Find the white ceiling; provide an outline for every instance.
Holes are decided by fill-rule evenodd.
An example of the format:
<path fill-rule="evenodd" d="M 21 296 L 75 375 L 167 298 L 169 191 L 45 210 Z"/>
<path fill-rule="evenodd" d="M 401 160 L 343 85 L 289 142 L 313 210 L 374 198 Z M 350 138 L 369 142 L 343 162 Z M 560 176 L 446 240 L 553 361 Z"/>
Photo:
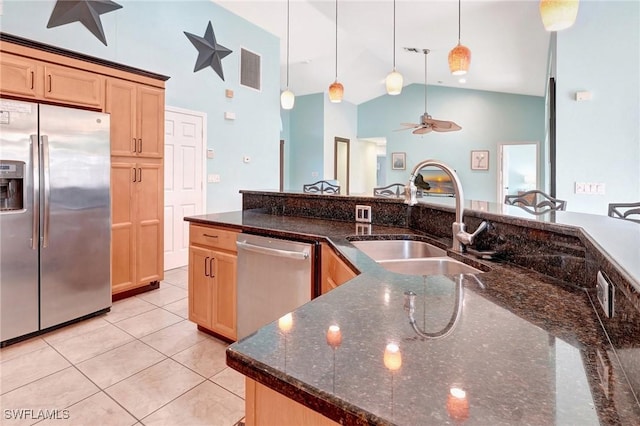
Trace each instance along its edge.
<path fill-rule="evenodd" d="M 458 28 L 458 0 L 396 0 L 396 68 L 404 75 L 404 85 L 424 82 L 424 55 L 405 52 L 402 47 L 429 48 L 431 52 L 428 57 L 428 84 L 542 96 L 545 88 L 547 55 L 550 34 L 544 30 L 539 14 L 537 0 L 465 0 L 461 2 L 461 42 L 472 50 L 472 60 L 466 83 L 462 84 L 448 71 L 447 54 L 457 44 Z M 345 86 L 345 100 L 358 104 L 385 93 L 384 78 L 392 70 L 393 50 L 393 0 L 338 0 L 338 79 Z M 335 78 L 335 2 L 331 0 L 290 0 L 290 88 L 297 96 L 325 91 Z M 286 87 L 286 0 L 217 0 L 216 3 L 279 37 L 281 41 L 281 88 Z"/>

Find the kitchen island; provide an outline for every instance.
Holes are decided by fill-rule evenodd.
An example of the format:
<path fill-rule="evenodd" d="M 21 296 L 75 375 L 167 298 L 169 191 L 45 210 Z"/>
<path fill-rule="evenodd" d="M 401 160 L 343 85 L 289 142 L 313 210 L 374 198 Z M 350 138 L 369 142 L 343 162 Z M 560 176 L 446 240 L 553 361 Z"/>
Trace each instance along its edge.
<path fill-rule="evenodd" d="M 627 323 L 623 334 L 606 333 L 590 294 L 576 285 L 504 262 L 488 262 L 458 256 L 485 271 L 479 274 L 459 276 L 415 276 L 390 273 L 350 244 L 355 232 L 354 223 L 266 214 L 248 209 L 242 212 L 197 217 L 189 220 L 236 227 L 245 231 L 292 238 L 299 234 L 327 240 L 361 275 L 292 312 L 290 327 L 272 323 L 227 349 L 227 363 L 248 377 L 247 422 L 261 424 L 265 406 L 258 406 L 263 400 L 249 395 L 256 390 L 275 390 L 285 403 L 293 400 L 335 422 L 346 424 L 481 424 L 634 424 L 640 416 L 640 408 L 633 391 L 638 392 L 638 370 L 619 360 L 638 358 L 638 322 Z M 417 327 L 435 335 L 448 328 L 448 336 L 438 339 L 419 336 L 411 326 L 404 305 L 406 291 L 415 292 Z M 422 235 L 418 230 L 372 224 L 368 238 L 398 234 Z M 454 315 L 459 286 L 463 287 L 459 318 Z M 271 413 L 286 413 L 270 398 Z M 327 335 L 330 326 L 339 326 L 340 340 L 333 331 Z M 442 238 L 433 241 L 442 244 Z"/>

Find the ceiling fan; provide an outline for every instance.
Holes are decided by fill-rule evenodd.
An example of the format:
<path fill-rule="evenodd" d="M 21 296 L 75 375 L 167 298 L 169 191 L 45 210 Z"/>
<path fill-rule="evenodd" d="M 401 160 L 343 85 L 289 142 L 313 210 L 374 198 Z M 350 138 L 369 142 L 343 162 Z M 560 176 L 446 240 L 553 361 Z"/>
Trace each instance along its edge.
<path fill-rule="evenodd" d="M 445 120 L 437 120 L 432 118 L 427 112 L 427 56 L 430 51 L 429 49 L 422 49 L 422 53 L 424 53 L 425 61 L 425 82 L 424 86 L 425 108 L 425 113 L 420 116 L 420 124 L 412 123 L 400 123 L 405 128 L 397 130 L 405 130 L 414 129 L 412 133 L 415 134 L 425 134 L 432 131 L 439 132 L 448 132 L 461 130 L 460 126 L 454 122 Z M 408 51 L 417 53 L 421 51 L 416 48 L 404 48 Z"/>

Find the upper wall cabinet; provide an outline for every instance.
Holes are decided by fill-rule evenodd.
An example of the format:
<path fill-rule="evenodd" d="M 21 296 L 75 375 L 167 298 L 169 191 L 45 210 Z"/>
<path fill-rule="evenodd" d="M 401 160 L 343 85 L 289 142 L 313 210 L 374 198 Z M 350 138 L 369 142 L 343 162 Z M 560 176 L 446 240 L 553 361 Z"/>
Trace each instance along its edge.
<path fill-rule="evenodd" d="M 159 117 L 163 117 L 164 105 L 164 90 L 132 83 L 128 81 L 110 78 L 106 85 L 106 112 L 111 113 L 111 152 L 113 156 L 128 156 L 158 158 L 163 157 L 163 122 Z"/>
<path fill-rule="evenodd" d="M 48 63 L 3 52 L 3 56 L 0 68 L 2 79 L 1 83 L 3 95 L 7 95 L 32 98 L 36 100 L 47 100 L 53 102 L 92 108 L 102 110 L 103 106 L 104 80 L 103 76 L 69 67 L 54 65 Z"/>

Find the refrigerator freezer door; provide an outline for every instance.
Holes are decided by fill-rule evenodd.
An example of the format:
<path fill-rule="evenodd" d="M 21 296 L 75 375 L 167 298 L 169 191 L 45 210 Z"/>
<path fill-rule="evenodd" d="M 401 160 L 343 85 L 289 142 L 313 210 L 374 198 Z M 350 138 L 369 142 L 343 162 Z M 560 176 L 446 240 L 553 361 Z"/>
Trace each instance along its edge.
<path fill-rule="evenodd" d="M 108 114 L 44 105 L 40 105 L 41 203 L 40 325 L 43 329 L 93 313 L 111 306 L 110 253 L 110 141 L 109 136 L 110 118 Z"/>
<path fill-rule="evenodd" d="M 0 341 L 6 341 L 38 330 L 39 321 L 38 312 L 38 230 L 37 211 L 34 211 L 34 173 L 37 177 L 37 164 L 33 164 L 34 153 L 37 162 L 38 139 L 37 134 L 38 105 L 34 104 L 0 99 L 0 159 L 24 163 L 24 173 L 22 189 L 23 210 L 0 211 Z"/>

